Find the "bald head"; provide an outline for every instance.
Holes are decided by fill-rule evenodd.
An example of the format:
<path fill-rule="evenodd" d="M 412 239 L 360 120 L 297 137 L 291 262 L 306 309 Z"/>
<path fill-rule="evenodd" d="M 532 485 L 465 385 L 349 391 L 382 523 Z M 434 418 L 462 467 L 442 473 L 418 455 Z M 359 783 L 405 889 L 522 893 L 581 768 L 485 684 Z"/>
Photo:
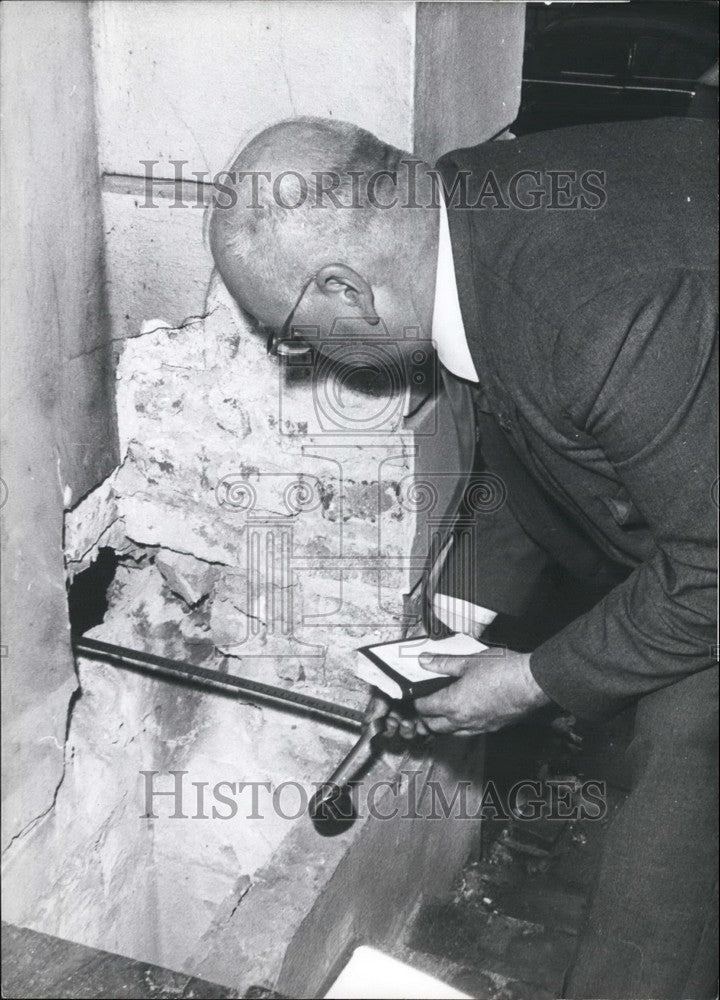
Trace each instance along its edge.
<path fill-rule="evenodd" d="M 221 176 L 210 217 L 210 244 L 215 263 L 228 289 L 243 308 L 269 327 L 279 327 L 295 303 L 305 283 L 331 265 L 339 264 L 361 277 L 377 298 L 398 293 L 417 272 L 420 259 L 432 257 L 436 234 L 436 212 L 407 208 L 408 187 L 425 188 L 430 182 L 427 165 L 355 125 L 330 119 L 298 118 L 276 124 L 257 135 L 239 152 L 225 176 Z"/>

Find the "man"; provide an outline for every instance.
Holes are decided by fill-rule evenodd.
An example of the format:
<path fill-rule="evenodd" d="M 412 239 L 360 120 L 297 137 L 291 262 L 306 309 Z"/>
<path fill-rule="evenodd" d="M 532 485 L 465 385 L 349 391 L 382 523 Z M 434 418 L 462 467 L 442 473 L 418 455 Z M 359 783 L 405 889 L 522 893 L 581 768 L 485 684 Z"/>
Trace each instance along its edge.
<path fill-rule="evenodd" d="M 437 174 L 362 130 L 337 122 L 301 118 L 267 129 L 240 153 L 210 221 L 211 248 L 220 274 L 240 305 L 282 341 L 297 327 L 316 327 L 320 343 L 336 319 L 353 319 L 357 337 L 382 323 L 399 345 L 408 326 L 429 332 L 435 344 L 462 443 L 478 441 L 480 462 L 504 483 L 508 501 L 480 522 L 477 563 L 467 593 L 451 582 L 436 589 L 434 611 L 450 623 L 459 606 L 479 630 L 499 612 L 521 617 L 533 587 L 550 562 L 597 587 L 603 598 L 531 652 L 449 659 L 428 664 L 457 678 L 446 690 L 416 702 L 423 726 L 437 733 L 482 733 L 507 725 L 551 701 L 585 720 L 600 721 L 635 704 L 635 735 L 629 751 L 634 787 L 608 835 L 589 920 L 565 984 L 565 997 L 713 997 L 716 992 L 716 756 L 717 674 L 714 664 L 714 529 L 716 332 L 714 130 L 699 121 L 673 120 L 585 126 L 457 151 L 438 163 L 445 198 L 438 197 Z M 249 199 L 243 184 L 265 178 Z"/>

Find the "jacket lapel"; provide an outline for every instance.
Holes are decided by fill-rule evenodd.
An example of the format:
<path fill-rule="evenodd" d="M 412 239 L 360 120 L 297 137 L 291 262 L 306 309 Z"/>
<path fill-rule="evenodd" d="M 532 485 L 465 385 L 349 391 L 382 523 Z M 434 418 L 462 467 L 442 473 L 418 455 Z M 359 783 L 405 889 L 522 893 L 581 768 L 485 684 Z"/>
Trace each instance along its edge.
<path fill-rule="evenodd" d="M 528 536 L 560 563 L 578 576 L 591 577 L 598 572 L 603 562 L 602 552 L 569 517 L 559 504 L 544 491 L 521 458 L 526 449 L 524 439 L 513 442 L 509 438 L 511 424 L 497 419 L 496 409 L 512 409 L 515 405 L 497 383 L 487 353 L 481 346 L 492 331 L 484 331 L 477 290 L 473 259 L 472 210 L 448 206 L 447 210 L 461 311 L 480 384 L 476 388 L 443 371 L 443 377 L 458 425 L 458 433 L 461 443 L 471 432 L 473 440 L 464 442 L 463 457 L 470 455 L 470 473 L 475 447 L 478 440 L 483 463 L 503 479 L 508 493 L 508 503 L 516 519 Z M 455 162 L 444 159 L 438 166 L 447 189 L 451 189 L 459 168 Z M 457 511 L 467 480 L 465 476 L 454 498 Z M 465 412 L 473 412 L 473 420 L 464 416 Z"/>

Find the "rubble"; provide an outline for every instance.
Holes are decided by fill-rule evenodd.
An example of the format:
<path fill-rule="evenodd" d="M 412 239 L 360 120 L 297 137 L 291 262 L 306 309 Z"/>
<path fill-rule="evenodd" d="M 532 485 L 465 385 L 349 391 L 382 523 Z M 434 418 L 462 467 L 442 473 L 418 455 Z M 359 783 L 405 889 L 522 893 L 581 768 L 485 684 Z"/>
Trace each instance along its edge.
<path fill-rule="evenodd" d="M 203 603 L 205 640 L 213 645 L 219 660 L 230 657 L 234 668 L 281 679 L 359 704 L 365 692 L 353 675 L 352 653 L 366 633 L 377 641 L 401 634 L 409 575 L 402 558 L 410 551 L 415 528 L 414 512 L 403 504 L 399 483 L 413 473 L 413 434 L 403 431 L 401 393 L 389 397 L 328 382 L 328 371 L 289 370 L 266 356 L 263 338 L 254 333 L 218 281 L 210 291 L 206 316 L 175 331 L 157 320 L 126 345 L 117 372 L 118 421 L 123 461 L 112 477 L 69 514 L 67 532 L 67 558 L 69 574 L 86 567 L 99 547 L 150 554 L 166 588 L 192 609 Z"/>

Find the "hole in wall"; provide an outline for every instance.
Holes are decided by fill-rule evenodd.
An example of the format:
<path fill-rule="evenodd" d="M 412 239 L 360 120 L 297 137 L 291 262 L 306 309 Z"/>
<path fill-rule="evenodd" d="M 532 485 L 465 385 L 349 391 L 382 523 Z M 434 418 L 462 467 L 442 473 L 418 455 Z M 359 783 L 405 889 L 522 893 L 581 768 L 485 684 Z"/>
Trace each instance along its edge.
<path fill-rule="evenodd" d="M 74 633 L 82 634 L 103 622 L 108 609 L 108 590 L 115 576 L 119 560 L 117 554 L 112 548 L 102 547 L 99 551 L 96 559 L 91 566 L 76 575 L 69 587 L 68 594 L 69 615 L 71 628 Z"/>

